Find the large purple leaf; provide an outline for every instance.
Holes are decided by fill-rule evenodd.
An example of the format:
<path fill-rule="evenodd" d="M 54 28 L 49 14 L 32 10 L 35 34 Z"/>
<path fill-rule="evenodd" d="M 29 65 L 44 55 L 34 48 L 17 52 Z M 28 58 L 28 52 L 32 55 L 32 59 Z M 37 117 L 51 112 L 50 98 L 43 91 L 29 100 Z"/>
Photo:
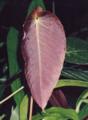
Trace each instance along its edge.
<path fill-rule="evenodd" d="M 39 6 L 37 9 L 33 11 L 31 15 L 29 15 L 25 21 L 24 26 L 24 36 L 22 42 L 22 51 L 25 63 L 25 74 L 27 81 L 29 88 L 30 86 L 31 93 L 34 99 L 41 108 L 44 109 L 47 104 L 48 101 L 57 82 L 59 78 L 63 65 L 65 56 L 66 46 L 66 40 L 64 31 L 62 25 L 57 17 L 51 13 L 47 11 L 43 11 Z"/>

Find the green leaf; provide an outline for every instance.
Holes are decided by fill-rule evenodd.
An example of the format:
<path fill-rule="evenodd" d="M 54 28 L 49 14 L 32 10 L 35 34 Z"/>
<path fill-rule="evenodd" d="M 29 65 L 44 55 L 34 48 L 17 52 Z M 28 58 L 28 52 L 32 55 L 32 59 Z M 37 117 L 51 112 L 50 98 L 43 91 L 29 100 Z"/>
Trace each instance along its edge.
<path fill-rule="evenodd" d="M 43 0 L 32 0 L 31 4 L 29 6 L 28 10 L 28 14 L 30 14 L 36 7 L 41 6 L 44 10 L 45 8 L 45 6 Z"/>
<path fill-rule="evenodd" d="M 18 58 L 17 54 L 18 50 L 18 42 L 19 42 L 18 38 L 19 32 L 14 28 L 10 28 L 7 38 L 7 48 L 8 56 L 9 70 L 9 76 L 10 78 L 20 71 L 19 64 L 18 66 L 18 61 L 17 56 Z M 22 86 L 21 84 L 21 80 L 19 78 L 14 81 L 13 82 L 11 85 L 12 92 L 16 91 L 16 90 Z M 24 95 L 24 92 L 22 91 L 18 93 L 14 96 L 14 99 L 17 105 L 20 105 L 20 103 Z"/>
<path fill-rule="evenodd" d="M 42 7 L 44 9 L 45 9 L 44 0 L 34 0 L 37 8 L 38 6 Z"/>
<path fill-rule="evenodd" d="M 79 80 L 75 80 L 67 79 L 61 79 L 63 80 L 59 80 L 55 88 L 66 87 L 66 86 L 70 86 L 83 87 L 88 88 L 88 82 L 83 81 Z"/>
<path fill-rule="evenodd" d="M 75 69 L 64 68 L 62 71 L 62 76 L 66 78 L 73 79 L 77 79 L 85 81 L 88 81 L 88 71 L 79 70 Z"/>
<path fill-rule="evenodd" d="M 13 106 L 12 108 L 10 120 L 19 120 L 19 111 L 17 106 L 14 110 Z"/>
<path fill-rule="evenodd" d="M 28 15 L 34 10 L 35 6 L 35 1 L 32 0 L 32 1 L 28 8 L 28 11 L 27 15 Z"/>
<path fill-rule="evenodd" d="M 68 109 L 57 107 L 53 107 L 49 109 L 48 109 L 44 112 L 43 112 L 40 114 L 33 116 L 33 120 L 70 120 L 68 119 L 75 120 L 79 120 L 78 116 L 74 110 L 72 109 Z"/>
<path fill-rule="evenodd" d="M 88 104 L 86 105 L 79 111 L 78 115 L 80 120 L 82 120 L 86 117 L 88 116 Z"/>
<path fill-rule="evenodd" d="M 67 50 L 66 57 L 66 61 L 70 63 L 84 64 L 88 64 L 88 41 L 84 41 L 80 39 L 73 37 L 69 37 L 67 41 Z"/>
<path fill-rule="evenodd" d="M 20 120 L 27 120 L 27 115 L 28 111 L 27 113 L 28 109 L 28 97 L 29 96 L 25 95 L 20 105 Z"/>

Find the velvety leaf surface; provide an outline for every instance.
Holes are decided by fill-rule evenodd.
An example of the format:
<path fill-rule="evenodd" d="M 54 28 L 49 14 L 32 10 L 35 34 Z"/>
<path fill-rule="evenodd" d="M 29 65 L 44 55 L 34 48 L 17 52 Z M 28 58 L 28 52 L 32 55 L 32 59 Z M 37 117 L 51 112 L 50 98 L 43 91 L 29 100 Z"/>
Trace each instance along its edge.
<path fill-rule="evenodd" d="M 29 16 L 27 18 L 24 24 L 24 35 L 22 45 L 22 49 L 23 55 L 25 62 L 25 72 L 27 81 L 31 91 L 33 97 L 39 106 L 43 109 L 44 109 L 47 104 L 47 102 L 57 82 L 61 72 L 63 65 L 65 56 L 66 46 L 66 40 L 64 31 L 62 25 L 57 17 L 51 13 L 46 11 L 44 11 L 39 7 Z"/>

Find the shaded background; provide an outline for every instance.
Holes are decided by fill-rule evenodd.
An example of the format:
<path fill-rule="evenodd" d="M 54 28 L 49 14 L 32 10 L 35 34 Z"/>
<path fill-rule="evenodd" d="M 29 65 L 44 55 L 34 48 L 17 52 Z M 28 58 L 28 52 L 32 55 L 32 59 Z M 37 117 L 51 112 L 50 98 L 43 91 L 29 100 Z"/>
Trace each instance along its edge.
<path fill-rule="evenodd" d="M 68 34 L 78 31 L 81 27 L 85 27 L 88 26 L 88 0 L 54 0 L 55 6 L 55 13 L 61 20 L 64 25 L 66 33 Z M 6 1 L 5 5 L 3 9 L 0 13 L 0 27 L 3 26 L 7 26 L 7 27 L 11 25 L 13 25 L 17 27 L 18 27 L 23 24 L 26 14 L 27 11 L 26 11 L 31 1 L 29 0 L 4 0 L 2 1 Z M 44 0 L 45 2 L 46 8 L 51 11 L 52 11 L 52 4 L 53 0 Z"/>

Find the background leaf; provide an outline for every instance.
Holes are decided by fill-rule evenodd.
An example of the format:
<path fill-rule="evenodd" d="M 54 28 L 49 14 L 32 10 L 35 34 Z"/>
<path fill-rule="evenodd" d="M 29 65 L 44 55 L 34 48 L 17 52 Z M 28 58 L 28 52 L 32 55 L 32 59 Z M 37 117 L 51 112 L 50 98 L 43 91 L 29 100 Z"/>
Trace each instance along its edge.
<path fill-rule="evenodd" d="M 28 97 L 29 96 L 25 95 L 20 105 L 20 120 L 27 120 L 28 107 Z"/>
<path fill-rule="evenodd" d="M 68 119 L 66 120 L 70 119 L 75 120 L 79 120 L 78 116 L 74 110 L 70 109 L 66 109 L 58 107 L 53 107 L 51 108 L 46 110 L 45 113 L 40 114 L 33 116 L 33 120 L 39 120 L 43 119 L 48 120 L 65 120 Z"/>
<path fill-rule="evenodd" d="M 74 80 L 78 79 L 84 81 L 86 81 L 87 83 L 88 79 L 88 71 L 87 71 L 76 69 L 71 68 L 67 67 L 69 68 L 64 68 L 62 71 L 62 76 L 65 78 L 72 79 L 76 79 Z"/>
<path fill-rule="evenodd" d="M 84 106 L 83 107 L 79 112 L 78 115 L 79 115 L 79 119 L 82 120 L 86 117 L 88 116 L 88 104 L 87 104 Z"/>
<path fill-rule="evenodd" d="M 84 70 L 75 69 L 71 68 L 65 68 L 62 70 L 62 74 L 61 75 L 66 78 L 71 79 L 77 79 L 85 81 L 88 81 L 88 71 Z"/>
<path fill-rule="evenodd" d="M 45 9 L 45 6 L 43 0 L 32 0 L 31 4 L 29 6 L 27 15 L 28 14 L 29 15 L 34 9 L 40 6 L 44 9 Z"/>
<path fill-rule="evenodd" d="M 7 47 L 8 55 L 9 69 L 9 76 L 10 78 L 20 71 L 20 69 L 18 63 L 18 53 L 17 55 L 18 49 L 18 42 L 19 44 L 18 36 L 19 32 L 14 28 L 10 28 L 7 38 Z M 12 92 L 16 91 L 17 89 L 21 87 L 21 80 L 17 79 L 14 81 L 13 82 L 11 85 Z M 14 99 L 17 105 L 20 105 L 20 103 L 24 95 L 24 92 L 22 91 L 18 93 L 14 96 Z"/>
<path fill-rule="evenodd" d="M 55 88 L 57 88 L 69 86 L 69 87 L 72 86 L 80 87 L 84 87 L 88 88 L 88 82 L 83 81 L 79 80 L 66 79 L 63 79 L 59 81 L 58 82 Z"/>
<path fill-rule="evenodd" d="M 69 37 L 67 40 L 67 50 L 66 57 L 66 61 L 70 63 L 83 64 L 88 64 L 88 41 L 84 41 L 78 38 L 73 37 Z"/>

